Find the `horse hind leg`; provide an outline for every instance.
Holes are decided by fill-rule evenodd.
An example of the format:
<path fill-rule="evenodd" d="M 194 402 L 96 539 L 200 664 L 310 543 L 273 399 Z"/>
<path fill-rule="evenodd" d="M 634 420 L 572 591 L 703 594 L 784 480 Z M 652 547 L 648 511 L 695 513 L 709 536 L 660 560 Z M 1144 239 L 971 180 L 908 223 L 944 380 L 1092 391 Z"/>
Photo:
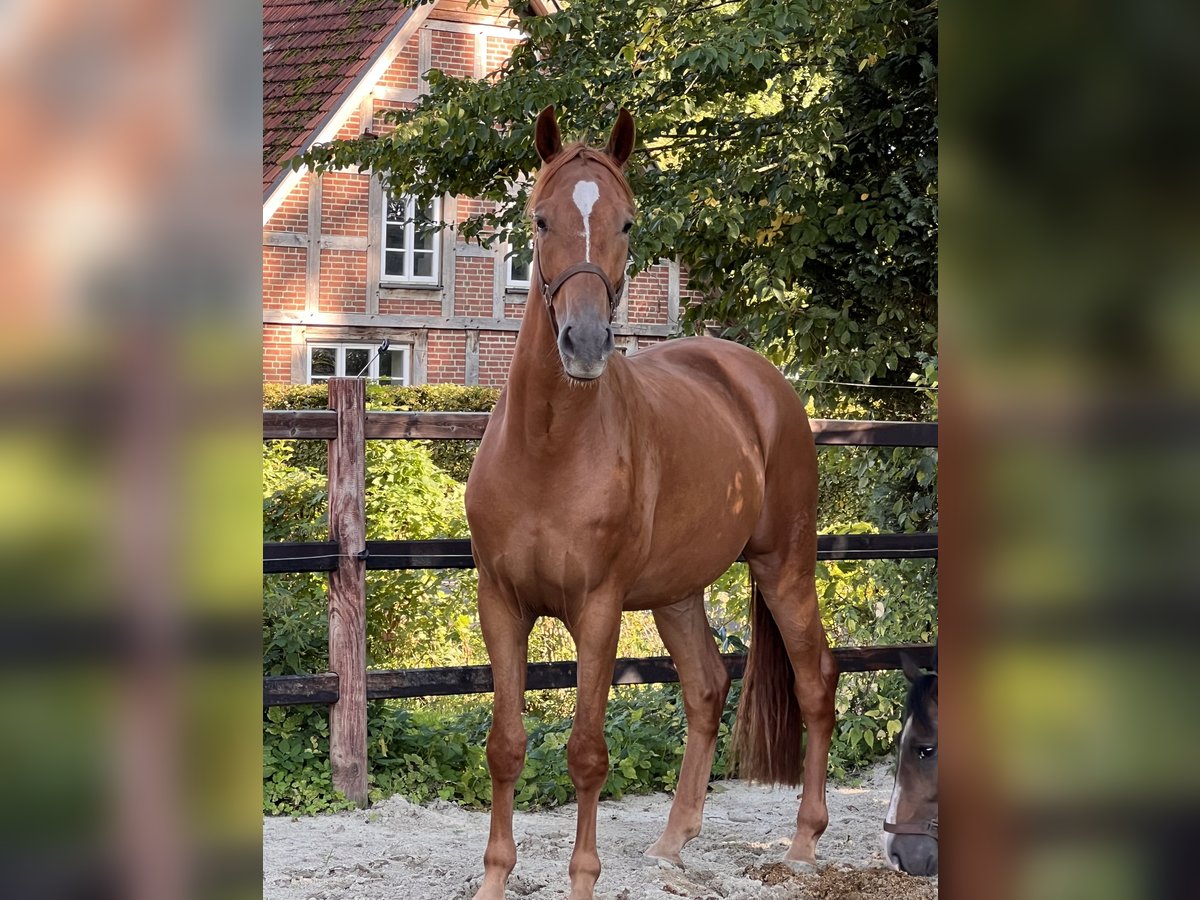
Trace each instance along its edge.
<path fill-rule="evenodd" d="M 829 750 L 834 722 L 834 698 L 837 682 L 837 668 L 822 625 L 816 595 L 813 568 L 815 553 L 805 552 L 801 561 L 775 556 L 749 556 L 750 567 L 760 595 L 753 602 L 765 604 L 769 615 L 755 615 L 755 633 L 751 633 L 751 654 L 755 643 L 781 642 L 791 669 L 793 691 L 807 737 L 802 770 L 803 791 L 793 839 L 785 861 L 815 864 L 817 842 L 829 823 L 825 792 Z M 796 747 L 772 747 L 769 751 L 777 754 L 798 752 L 799 733 L 788 738 L 797 742 Z M 779 667 L 783 665 L 782 656 L 776 655 Z"/>
<path fill-rule="evenodd" d="M 687 735 L 684 755 L 665 831 L 646 852 L 646 856 L 664 860 L 682 866 L 680 852 L 685 844 L 700 833 L 705 799 L 713 762 L 720 720 L 730 685 L 730 679 L 710 630 L 701 595 L 697 595 L 653 611 L 656 627 L 678 671 L 687 721 Z"/>

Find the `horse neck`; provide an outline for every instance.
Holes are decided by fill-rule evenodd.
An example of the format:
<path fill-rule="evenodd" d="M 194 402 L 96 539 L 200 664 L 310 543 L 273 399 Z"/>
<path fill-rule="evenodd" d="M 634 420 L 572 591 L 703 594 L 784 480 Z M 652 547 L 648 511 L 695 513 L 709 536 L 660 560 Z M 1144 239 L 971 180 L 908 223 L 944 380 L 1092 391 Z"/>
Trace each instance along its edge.
<path fill-rule="evenodd" d="M 589 433 L 600 426 L 604 408 L 620 401 L 612 388 L 617 372 L 613 371 L 616 354 L 609 360 L 610 369 L 597 385 L 583 387 L 572 385 L 563 373 L 555 335 L 541 290 L 535 279 L 527 298 L 525 311 L 515 348 L 506 389 L 505 418 L 508 427 L 518 429 L 517 434 L 527 447 L 542 447 L 561 454 L 571 442 L 592 442 Z"/>

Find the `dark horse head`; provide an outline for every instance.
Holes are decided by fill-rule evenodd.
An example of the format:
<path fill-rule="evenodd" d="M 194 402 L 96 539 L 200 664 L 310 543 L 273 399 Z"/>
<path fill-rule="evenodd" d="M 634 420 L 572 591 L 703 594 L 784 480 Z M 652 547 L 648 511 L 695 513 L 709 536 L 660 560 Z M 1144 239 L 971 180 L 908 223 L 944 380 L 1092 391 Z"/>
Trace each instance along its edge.
<path fill-rule="evenodd" d="M 612 321 L 623 286 L 634 213 L 633 197 L 623 173 L 635 140 L 634 120 L 626 110 L 620 110 L 605 151 L 594 150 L 581 143 L 562 146 L 553 107 L 547 107 L 538 117 L 535 130 L 536 148 L 544 164 L 528 204 L 534 227 L 533 273 L 555 330 L 558 349 L 565 374 L 575 383 L 594 381 L 602 375 L 614 347 Z"/>
<path fill-rule="evenodd" d="M 901 654 L 903 670 L 910 683 L 899 747 L 896 776 L 883 834 L 885 855 L 890 865 L 909 874 L 927 876 L 936 875 L 938 870 L 938 679 L 935 647 L 933 671 L 924 671 L 906 654 Z"/>

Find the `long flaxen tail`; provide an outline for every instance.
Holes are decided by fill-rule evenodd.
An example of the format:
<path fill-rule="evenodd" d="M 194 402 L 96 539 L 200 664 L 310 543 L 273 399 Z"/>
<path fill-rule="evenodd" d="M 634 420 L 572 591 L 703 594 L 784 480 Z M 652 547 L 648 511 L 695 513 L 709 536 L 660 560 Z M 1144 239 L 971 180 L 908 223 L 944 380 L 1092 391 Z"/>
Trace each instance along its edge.
<path fill-rule="evenodd" d="M 779 630 L 765 602 L 751 577 L 751 628 L 749 649 L 733 737 L 733 760 L 738 776 L 747 780 L 772 784 L 797 785 L 801 783 L 803 771 L 803 721 L 794 690 L 794 672 Z"/>

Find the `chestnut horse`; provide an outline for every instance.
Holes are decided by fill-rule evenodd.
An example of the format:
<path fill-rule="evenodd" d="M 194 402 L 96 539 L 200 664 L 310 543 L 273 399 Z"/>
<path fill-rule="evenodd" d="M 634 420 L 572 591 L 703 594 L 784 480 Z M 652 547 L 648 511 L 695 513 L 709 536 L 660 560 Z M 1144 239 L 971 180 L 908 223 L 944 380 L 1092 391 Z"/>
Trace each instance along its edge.
<path fill-rule="evenodd" d="M 505 389 L 490 419 L 467 483 L 466 504 L 479 580 L 479 616 L 494 678 L 494 716 L 486 751 L 493 789 L 490 832 L 478 900 L 501 900 L 517 855 L 512 830 L 514 785 L 522 770 L 527 740 L 522 720 L 528 636 L 538 616 L 563 620 L 577 646 L 578 699 L 566 756 L 578 803 L 577 833 L 569 866 L 571 900 L 591 900 L 601 867 L 596 847 L 597 803 L 610 767 L 603 726 L 623 610 L 649 610 L 677 668 L 689 730 L 675 797 L 664 831 L 646 855 L 680 864 L 682 847 L 698 833 L 729 678 L 707 623 L 701 593 L 744 551 L 755 585 L 752 639 L 735 737 L 742 777 L 774 783 L 803 784 L 796 829 L 786 860 L 815 862 L 816 842 L 828 824 L 825 784 L 837 672 L 820 619 L 815 590 L 816 455 L 808 419 L 795 391 L 769 361 L 734 343 L 704 337 L 666 341 L 627 358 L 614 352 L 612 320 L 623 286 L 635 206 L 623 170 L 635 143 L 633 119 L 622 109 L 604 151 L 562 143 L 552 106 L 537 117 L 535 143 L 543 163 L 528 206 L 535 225 L 532 285 Z M 807 744 L 801 759 L 802 721 L 807 728 Z"/>

